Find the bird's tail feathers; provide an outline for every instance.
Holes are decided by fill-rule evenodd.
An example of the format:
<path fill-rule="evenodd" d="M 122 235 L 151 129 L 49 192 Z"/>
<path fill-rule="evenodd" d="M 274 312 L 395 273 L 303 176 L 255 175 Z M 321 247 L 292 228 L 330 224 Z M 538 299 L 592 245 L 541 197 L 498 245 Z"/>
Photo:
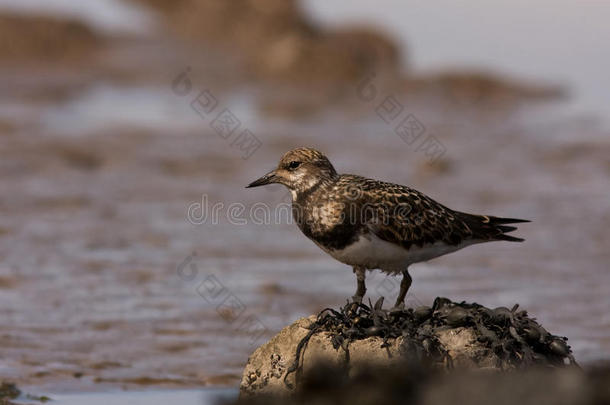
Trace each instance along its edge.
<path fill-rule="evenodd" d="M 523 242 L 525 239 L 512 236 L 506 234 L 517 230 L 517 226 L 508 226 L 504 224 L 526 223 L 531 221 L 527 220 L 514 218 L 508 218 L 460 213 L 460 217 L 468 226 L 472 230 L 474 238 L 486 240 L 499 240 L 515 242 Z"/>

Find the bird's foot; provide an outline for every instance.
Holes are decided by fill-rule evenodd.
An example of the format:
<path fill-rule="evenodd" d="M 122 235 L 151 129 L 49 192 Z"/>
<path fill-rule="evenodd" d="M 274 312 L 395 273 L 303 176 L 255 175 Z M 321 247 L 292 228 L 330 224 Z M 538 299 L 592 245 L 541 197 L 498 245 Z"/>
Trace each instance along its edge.
<path fill-rule="evenodd" d="M 405 303 L 401 301 L 402 302 L 396 302 L 394 306 L 389 311 L 390 313 L 395 312 L 401 312 L 405 310 Z"/>
<path fill-rule="evenodd" d="M 355 295 L 353 296 L 352 297 L 352 303 L 361 304 L 362 302 L 363 296 Z"/>

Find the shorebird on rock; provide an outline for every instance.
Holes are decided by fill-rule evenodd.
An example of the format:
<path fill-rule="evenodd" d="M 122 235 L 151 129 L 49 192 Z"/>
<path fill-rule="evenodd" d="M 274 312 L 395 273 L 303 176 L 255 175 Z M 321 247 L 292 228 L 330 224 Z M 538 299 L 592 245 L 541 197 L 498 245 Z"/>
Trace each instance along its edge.
<path fill-rule="evenodd" d="M 411 264 L 426 261 L 458 250 L 473 244 L 494 241 L 522 242 L 524 240 L 507 234 L 517 228 L 506 224 L 530 222 L 526 220 L 464 213 L 446 207 L 420 192 L 406 186 L 379 181 L 351 174 L 338 174 L 328 158 L 319 151 L 309 148 L 298 148 L 283 154 L 277 168 L 247 186 L 256 187 L 274 183 L 284 184 L 292 194 L 292 213 L 296 223 L 304 234 L 323 250 L 337 260 L 351 266 L 357 278 L 357 289 L 353 299 L 360 303 L 366 291 L 365 282 L 366 270 L 380 269 L 388 274 L 403 274 L 395 307 L 403 307 L 405 297 L 412 281 L 408 269 Z"/>

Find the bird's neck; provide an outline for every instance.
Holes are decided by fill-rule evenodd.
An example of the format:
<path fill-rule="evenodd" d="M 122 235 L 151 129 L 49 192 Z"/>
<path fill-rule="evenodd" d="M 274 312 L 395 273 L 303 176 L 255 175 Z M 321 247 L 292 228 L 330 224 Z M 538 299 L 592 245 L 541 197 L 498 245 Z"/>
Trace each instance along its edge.
<path fill-rule="evenodd" d="M 290 190 L 293 199 L 293 203 L 305 204 L 309 198 L 311 196 L 318 193 L 323 192 L 331 186 L 336 182 L 339 176 L 320 177 L 315 180 L 308 183 L 305 183 L 295 188 Z"/>

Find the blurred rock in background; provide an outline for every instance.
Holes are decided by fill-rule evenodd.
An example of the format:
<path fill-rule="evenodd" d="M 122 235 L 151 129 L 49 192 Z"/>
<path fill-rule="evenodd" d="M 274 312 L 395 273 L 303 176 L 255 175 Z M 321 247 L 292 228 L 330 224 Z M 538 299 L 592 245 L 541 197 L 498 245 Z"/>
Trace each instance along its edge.
<path fill-rule="evenodd" d="M 188 41 L 229 48 L 240 55 L 256 75 L 271 81 L 288 81 L 297 85 L 353 83 L 372 71 L 382 75 L 398 76 L 401 72 L 399 50 L 392 40 L 375 30 L 359 27 L 337 31 L 324 30 L 306 18 L 297 0 L 238 0 L 234 1 L 210 0 L 183 0 L 172 2 L 153 0 L 137 0 L 156 9 L 164 16 L 170 29 Z"/>
<path fill-rule="evenodd" d="M 10 64 L 15 65 L 25 62 L 34 62 L 48 64 L 58 62 L 77 62 L 89 56 L 103 44 L 102 38 L 83 22 L 71 19 L 43 16 L 0 14 L 0 64 L 5 65 Z"/>

